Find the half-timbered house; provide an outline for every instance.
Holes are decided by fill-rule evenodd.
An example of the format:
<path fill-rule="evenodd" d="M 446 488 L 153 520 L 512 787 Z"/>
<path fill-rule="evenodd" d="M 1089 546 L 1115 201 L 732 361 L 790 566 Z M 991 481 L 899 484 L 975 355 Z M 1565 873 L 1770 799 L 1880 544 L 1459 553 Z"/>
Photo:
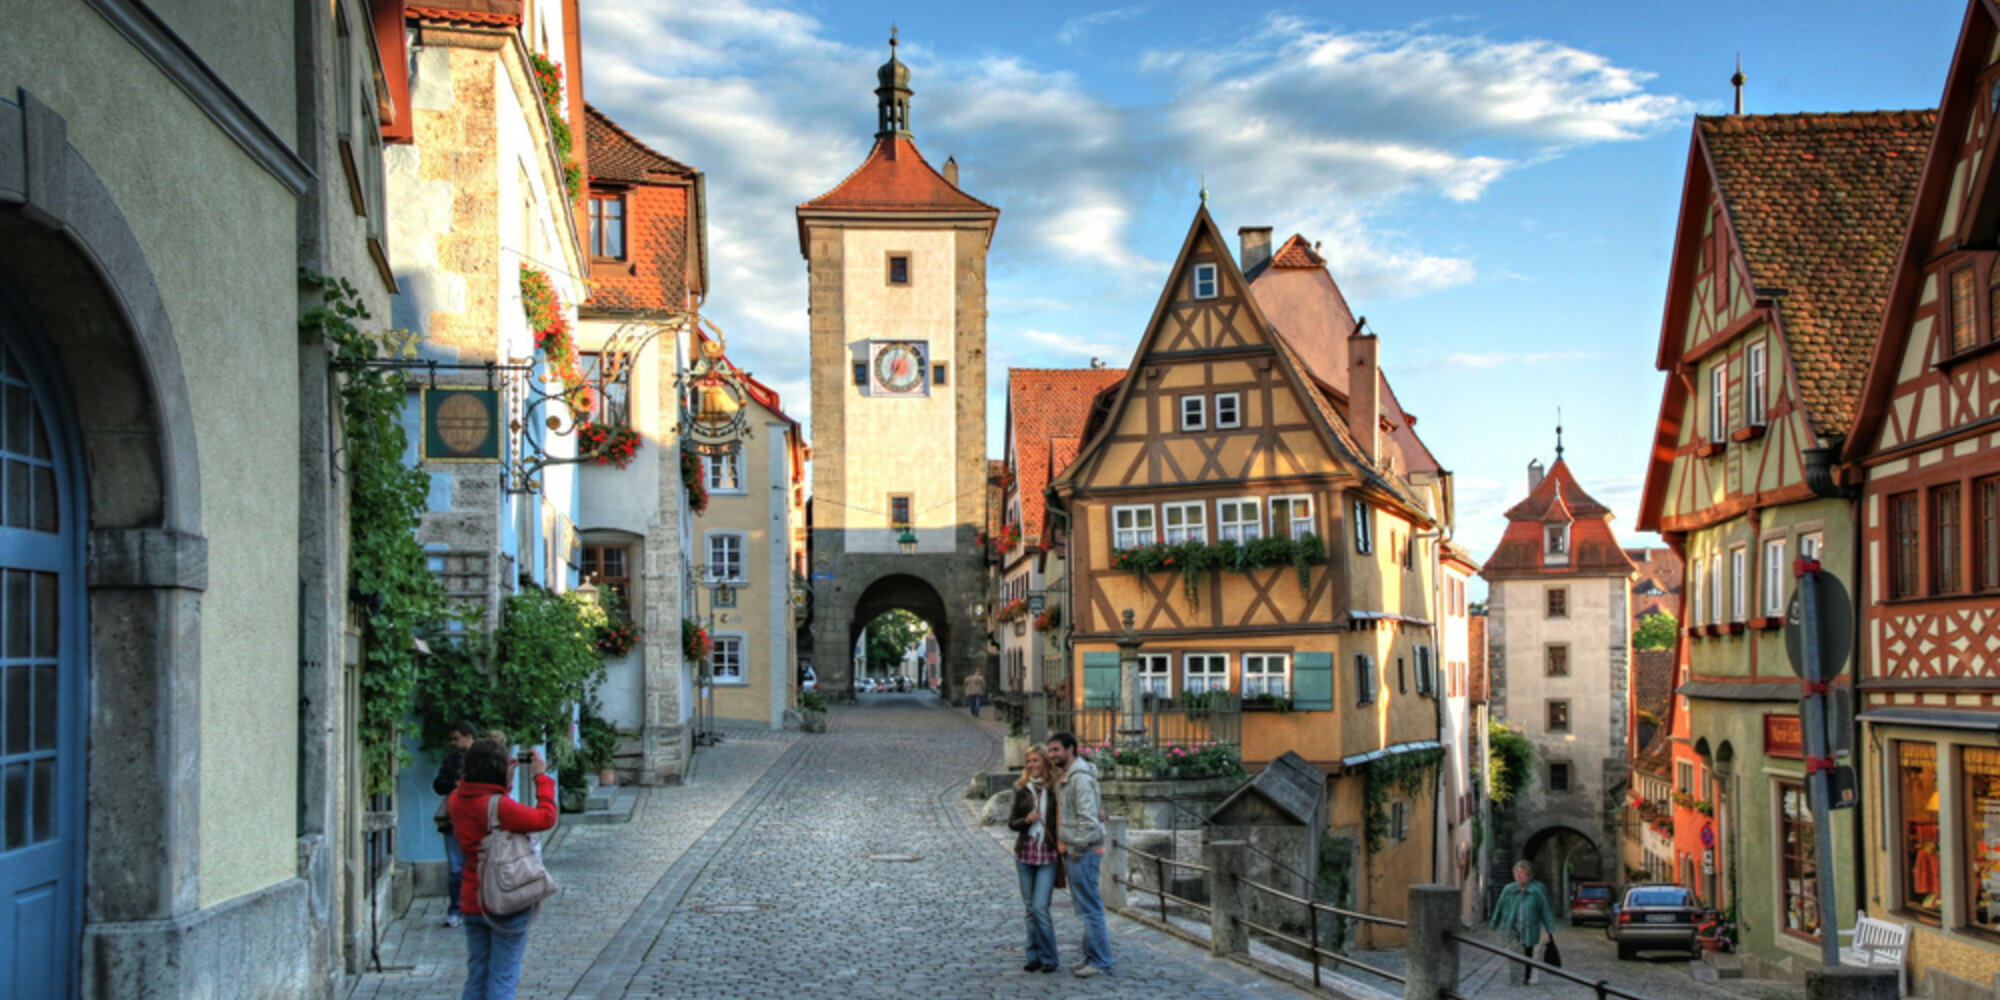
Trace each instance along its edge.
<path fill-rule="evenodd" d="M 1680 618 L 1686 734 L 1674 744 L 1676 871 L 1712 905 L 1737 911 L 1741 955 L 1781 973 L 1819 962 L 1819 891 L 1799 737 L 1799 687 L 1780 632 L 1794 584 L 1793 560 L 1814 557 L 1844 581 L 1854 579 L 1853 518 L 1829 471 L 1859 394 L 1864 359 L 1879 322 L 1887 279 L 1933 119 L 1929 112 L 1698 116 L 1693 130 L 1657 362 L 1666 379 L 1638 527 L 1658 531 L 1686 563 Z M 1835 824 L 1837 870 L 1851 871 L 1852 827 Z M 1855 912 L 1852 879 L 1837 880 L 1839 913 Z"/>
<path fill-rule="evenodd" d="M 1876 806 L 1865 825 L 1869 913 L 1914 926 L 1909 959 L 1911 990 L 1937 996 L 1990 996 L 2000 991 L 2000 694 L 2000 300 L 2000 176 L 1993 168 L 2000 110 L 2000 10 L 1985 0 L 1972 0 L 1951 64 L 1865 384 L 1845 448 L 1850 483 L 1861 486 L 1863 570 L 1854 594 L 1860 606 L 1861 774 L 1864 800 Z"/>
<path fill-rule="evenodd" d="M 1354 903 L 1374 913 L 1401 913 L 1408 883 L 1431 879 L 1439 727 L 1430 612 L 1446 477 L 1413 483 L 1406 454 L 1386 428 L 1374 335 L 1347 329 L 1336 386 L 1316 377 L 1290 339 L 1324 332 L 1273 326 L 1204 207 L 1198 211 L 1123 381 L 1100 400 L 1076 459 L 1050 484 L 1050 503 L 1067 535 L 1071 669 L 1083 712 L 1115 710 L 1122 685 L 1116 641 L 1128 608 L 1142 641 L 1137 679 L 1154 701 L 1212 707 L 1242 702 L 1241 754 L 1252 769 L 1294 750 L 1329 774 L 1329 828 L 1355 837 L 1360 863 Z"/>

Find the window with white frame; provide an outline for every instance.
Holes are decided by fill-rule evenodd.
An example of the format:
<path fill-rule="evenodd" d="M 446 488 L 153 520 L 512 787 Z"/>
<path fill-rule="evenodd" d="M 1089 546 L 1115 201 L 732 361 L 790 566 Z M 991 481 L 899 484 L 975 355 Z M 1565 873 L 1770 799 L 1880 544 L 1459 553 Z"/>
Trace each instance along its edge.
<path fill-rule="evenodd" d="M 1766 391 L 1768 376 L 1768 347 L 1766 342 L 1760 340 L 1750 345 L 1747 350 L 1745 363 L 1746 371 L 1744 407 L 1747 425 L 1761 426 L 1766 423 Z"/>
<path fill-rule="evenodd" d="M 1246 543 L 1262 536 L 1261 509 L 1259 501 L 1254 498 L 1243 499 L 1221 500 L 1217 502 L 1218 520 L 1218 540 Z"/>
<path fill-rule="evenodd" d="M 1741 544 L 1730 549 L 1729 558 L 1730 562 L 1731 612 L 1731 621 L 1742 621 L 1746 617 L 1747 607 L 1747 548 Z"/>
<path fill-rule="evenodd" d="M 704 468 L 706 485 L 709 493 L 740 493 L 745 491 L 742 472 L 742 455 L 740 451 L 722 455 L 704 455 L 701 459 Z"/>
<path fill-rule="evenodd" d="M 1709 557 L 1707 570 L 1708 584 L 1707 600 L 1711 623 L 1720 621 L 1723 612 L 1722 589 L 1722 570 L 1720 553 Z"/>
<path fill-rule="evenodd" d="M 1113 520 L 1113 544 L 1115 548 L 1126 549 L 1153 544 L 1157 541 L 1154 509 L 1149 505 L 1114 507 L 1112 512 Z"/>
<path fill-rule="evenodd" d="M 1162 653 L 1147 653 L 1138 655 L 1137 666 L 1141 695 L 1164 699 L 1173 697 L 1170 655 Z"/>
<path fill-rule="evenodd" d="M 1217 393 L 1214 399 L 1215 425 L 1218 429 L 1232 429 L 1242 426 L 1241 397 L 1238 392 Z"/>
<path fill-rule="evenodd" d="M 1778 617 L 1784 613 L 1786 599 L 1785 588 L 1786 568 L 1785 561 L 1786 541 L 1782 538 L 1765 540 L 1763 551 L 1763 612 L 1766 617 Z"/>
<path fill-rule="evenodd" d="M 1185 542 L 1207 542 L 1205 505 L 1202 501 L 1162 504 L 1161 512 L 1162 516 L 1163 538 L 1167 544 L 1177 544 Z"/>
<path fill-rule="evenodd" d="M 1271 498 L 1270 502 L 1272 534 L 1282 537 L 1297 538 L 1315 531 L 1312 501 L 1309 495 L 1285 495 Z"/>
<path fill-rule="evenodd" d="M 723 684 L 737 684 L 746 683 L 744 675 L 744 654 L 745 638 L 739 635 L 718 634 L 713 637 L 711 659 L 713 681 Z"/>
<path fill-rule="evenodd" d="M 1368 554 L 1372 552 L 1372 510 L 1366 502 L 1359 499 L 1352 501 L 1352 516 L 1355 551 L 1360 554 Z"/>
<path fill-rule="evenodd" d="M 1696 559 L 1689 562 L 1689 592 L 1692 603 L 1692 612 L 1689 619 L 1689 624 L 1702 623 L 1705 610 L 1703 580 L 1703 561 Z"/>
<path fill-rule="evenodd" d="M 1717 363 L 1710 371 L 1709 440 L 1716 443 L 1724 442 L 1727 435 L 1727 392 L 1728 382 L 1726 364 Z"/>
<path fill-rule="evenodd" d="M 1210 691 L 1226 691 L 1228 687 L 1228 663 L 1226 654 L 1188 654 L 1184 657 L 1183 686 L 1185 691 L 1192 694 L 1198 694 Z"/>
<path fill-rule="evenodd" d="M 739 533 L 718 532 L 707 535 L 708 568 L 711 580 L 738 582 L 743 581 L 744 559 L 744 536 Z"/>
<path fill-rule="evenodd" d="M 1194 432 L 1206 430 L 1206 397 L 1199 395 L 1186 395 L 1179 397 L 1179 429 L 1184 432 Z"/>
<path fill-rule="evenodd" d="M 1241 693 L 1246 698 L 1262 695 L 1278 698 L 1289 697 L 1289 655 L 1273 653 L 1247 653 L 1243 655 L 1243 675 Z"/>
<path fill-rule="evenodd" d="M 1193 273 L 1193 293 L 1195 299 L 1209 299 L 1217 297 L 1219 293 L 1218 266 L 1211 263 L 1204 263 L 1195 265 Z"/>

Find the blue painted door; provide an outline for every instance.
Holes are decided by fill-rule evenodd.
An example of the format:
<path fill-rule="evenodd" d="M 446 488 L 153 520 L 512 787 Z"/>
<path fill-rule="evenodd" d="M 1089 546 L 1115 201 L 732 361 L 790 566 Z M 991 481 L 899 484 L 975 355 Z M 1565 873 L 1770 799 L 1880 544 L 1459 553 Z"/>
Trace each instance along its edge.
<path fill-rule="evenodd" d="M 0 988 L 8 1000 L 38 1000 L 71 996 L 75 985 L 81 885 L 84 666 L 80 624 L 79 550 L 73 461 L 66 425 L 58 423 L 23 332 L 0 311 Z"/>

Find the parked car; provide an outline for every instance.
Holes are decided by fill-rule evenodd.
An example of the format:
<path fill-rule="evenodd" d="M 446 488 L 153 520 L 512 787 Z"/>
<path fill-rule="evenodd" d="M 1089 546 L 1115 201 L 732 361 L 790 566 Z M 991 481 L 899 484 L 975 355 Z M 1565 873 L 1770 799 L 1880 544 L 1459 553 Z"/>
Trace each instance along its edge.
<path fill-rule="evenodd" d="M 1647 883 L 1628 887 L 1607 926 L 1607 934 L 1616 943 L 1618 956 L 1621 960 L 1633 958 L 1639 951 L 1666 950 L 1698 955 L 1701 949 L 1696 939 L 1696 928 L 1705 911 L 1692 891 L 1682 886 L 1662 883 Z"/>
<path fill-rule="evenodd" d="M 1577 883 L 1574 888 L 1570 902 L 1570 921 L 1572 926 L 1580 926 L 1586 921 L 1610 923 L 1613 904 L 1613 888 L 1610 883 L 1589 881 Z"/>

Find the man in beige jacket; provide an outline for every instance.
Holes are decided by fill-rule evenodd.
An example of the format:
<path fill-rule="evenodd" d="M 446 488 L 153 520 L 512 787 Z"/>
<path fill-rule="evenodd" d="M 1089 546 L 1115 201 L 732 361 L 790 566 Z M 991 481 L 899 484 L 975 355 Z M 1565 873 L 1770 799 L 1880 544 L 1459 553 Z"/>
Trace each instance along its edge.
<path fill-rule="evenodd" d="M 986 681 L 982 672 L 975 671 L 966 675 L 965 682 L 966 700 L 970 710 L 970 714 L 975 718 L 979 717 L 986 693 Z"/>

